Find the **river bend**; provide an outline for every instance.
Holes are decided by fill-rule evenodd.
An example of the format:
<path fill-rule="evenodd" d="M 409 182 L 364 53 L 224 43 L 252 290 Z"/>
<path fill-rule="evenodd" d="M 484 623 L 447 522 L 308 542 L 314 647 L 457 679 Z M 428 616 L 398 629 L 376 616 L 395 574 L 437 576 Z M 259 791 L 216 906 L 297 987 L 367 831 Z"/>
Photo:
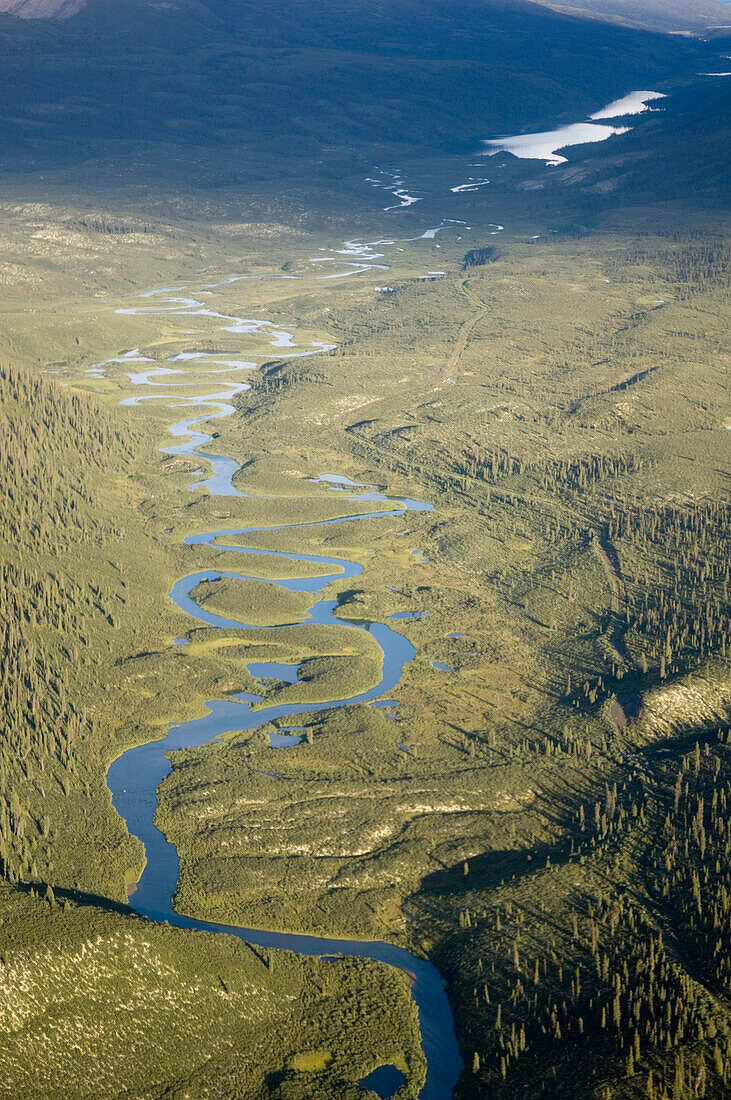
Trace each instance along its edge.
<path fill-rule="evenodd" d="M 172 907 L 180 869 L 177 850 L 154 825 L 158 786 L 171 769 L 166 754 L 177 749 L 200 746 L 224 733 L 252 729 L 282 719 L 376 700 L 397 687 L 404 666 L 415 657 L 411 642 L 384 623 L 358 623 L 336 616 L 337 601 L 323 597 L 315 602 L 302 624 L 335 625 L 369 631 L 384 653 L 381 681 L 367 692 L 326 702 L 252 707 L 262 703 L 261 696 L 242 692 L 222 700 L 207 700 L 205 717 L 173 725 L 162 739 L 126 750 L 109 768 L 107 779 L 115 807 L 129 829 L 145 846 L 146 865 L 129 903 L 141 915 L 182 928 L 229 934 L 263 948 L 279 948 L 317 957 L 354 956 L 375 959 L 404 971 L 411 978 L 411 993 L 418 1010 L 422 1046 L 428 1067 L 420 1100 L 443 1100 L 451 1095 L 463 1067 L 444 982 L 433 964 L 387 942 L 328 938 L 213 923 L 180 914 Z M 199 427 L 202 423 L 233 414 L 232 399 L 250 386 L 237 375 L 257 368 L 256 361 L 208 352 L 188 352 L 157 363 L 133 349 L 116 359 L 94 365 L 88 373 L 100 378 L 109 364 L 147 365 L 128 374 L 131 384 L 155 390 L 125 398 L 124 405 L 156 398 L 174 407 L 202 409 L 168 428 L 176 444 L 160 448 L 167 454 L 192 456 L 210 465 L 211 475 L 188 486 L 222 496 L 241 495 L 232 482 L 240 466 L 235 460 L 203 450 L 214 438 Z M 155 313 L 203 317 L 213 320 L 221 331 L 263 340 L 289 357 L 316 355 L 331 350 L 332 345 L 318 342 L 298 350 L 293 335 L 267 322 L 223 315 L 189 294 L 185 286 L 146 291 L 143 304 L 117 311 L 121 314 Z M 263 555 L 331 567 L 329 574 L 269 582 L 297 590 L 323 594 L 331 582 L 359 575 L 363 567 L 349 559 L 265 550 L 230 543 L 252 533 L 286 528 L 238 527 L 189 536 L 185 543 L 224 548 L 242 556 L 242 567 L 250 556 Z M 249 579 L 247 573 L 204 570 L 179 579 L 169 596 L 193 620 L 225 631 L 254 628 L 206 611 L 190 595 L 202 581 L 225 578 Z M 286 530 L 394 516 L 408 510 L 428 510 L 432 505 L 404 498 L 390 498 L 372 490 L 357 494 L 345 489 L 348 499 L 364 502 L 364 510 L 356 515 L 287 526 Z M 333 261 L 347 265 L 341 277 L 361 273 L 375 258 L 373 247 L 379 241 L 369 245 L 351 241 Z M 158 390 L 203 385 L 208 375 L 227 374 L 215 390 L 191 397 Z M 247 277 L 234 276 L 198 289 L 208 289 Z M 425 233 L 427 240 L 451 223 Z M 172 381 L 176 375 L 185 375 L 185 381 Z"/>

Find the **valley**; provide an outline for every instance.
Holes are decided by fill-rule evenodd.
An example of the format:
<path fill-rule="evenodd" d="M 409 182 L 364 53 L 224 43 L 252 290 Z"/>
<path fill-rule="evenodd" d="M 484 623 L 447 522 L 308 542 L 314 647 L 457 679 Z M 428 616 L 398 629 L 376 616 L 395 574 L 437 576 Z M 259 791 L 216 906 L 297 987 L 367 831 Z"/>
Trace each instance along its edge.
<path fill-rule="evenodd" d="M 2 402 L 15 445 L 3 561 L 6 731 L 0 771 L 0 938 L 7 1017 L 0 1049 L 12 1072 L 3 1094 L 300 1097 L 502 1097 L 537 1095 L 638 1098 L 723 1096 L 731 1073 L 728 829 L 729 732 L 727 223 L 709 156 L 693 204 L 667 193 L 653 204 L 633 182 L 647 160 L 661 168 L 697 96 L 716 98 L 683 73 L 658 84 L 635 73 L 573 110 L 526 109 L 515 132 L 533 158 L 510 155 L 510 120 L 439 148 L 367 142 L 349 162 L 333 149 L 309 160 L 294 190 L 277 169 L 256 184 L 251 160 L 234 186 L 129 191 L 125 175 L 81 204 L 67 166 L 49 165 L 44 199 L 19 197 L 27 181 L 8 175 L 3 224 Z M 615 136 L 566 149 L 561 129 L 585 115 Z M 113 1063 L 125 1066 L 124 1087 L 109 1074 Z M 81 1060 L 64 1054 L 73 1033 Z"/>

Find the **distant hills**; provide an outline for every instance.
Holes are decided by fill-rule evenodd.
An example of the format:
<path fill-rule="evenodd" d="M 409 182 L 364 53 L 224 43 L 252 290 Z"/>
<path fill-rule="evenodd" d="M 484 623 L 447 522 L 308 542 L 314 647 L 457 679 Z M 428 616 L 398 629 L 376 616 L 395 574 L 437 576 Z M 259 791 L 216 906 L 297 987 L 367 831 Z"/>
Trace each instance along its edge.
<path fill-rule="evenodd" d="M 698 80 L 697 73 L 716 69 L 720 51 L 731 53 L 731 43 L 664 34 L 554 12 L 539 0 L 267 0 L 43 0 L 0 0 L 28 14 L 54 11 L 59 18 L 20 18 L 0 12 L 0 60 L 5 91 L 0 103 L 0 182 L 20 175 L 59 172 L 71 187 L 119 190 L 128 187 L 201 192 L 231 188 L 267 195 L 271 186 L 293 197 L 336 186 L 366 162 L 474 149 L 485 136 L 540 129 L 561 121 L 573 122 L 637 87 L 673 90 L 665 108 L 615 145 L 572 151 L 570 167 L 547 178 L 540 188 L 567 186 L 587 203 L 664 199 L 690 193 L 712 205 L 727 193 L 728 103 L 731 81 Z M 582 0 L 595 9 L 678 9 L 679 1 Z M 689 18 L 715 5 L 703 0 L 683 0 Z M 731 24 L 731 7 L 721 8 Z"/>
<path fill-rule="evenodd" d="M 25 19 L 65 19 L 75 14 L 84 6 L 85 0 L 0 0 L 0 10 Z"/>
<path fill-rule="evenodd" d="M 726 5 L 729 0 L 535 0 L 535 2 L 557 11 L 620 22 L 630 25 L 661 31 L 698 31 L 712 25 L 731 21 L 731 13 Z"/>
<path fill-rule="evenodd" d="M 137 181 L 172 171 L 196 186 L 240 180 L 240 171 L 277 176 L 285 166 L 301 175 L 303 159 L 348 163 L 370 146 L 422 149 L 469 147 L 483 136 L 544 125 L 547 120 L 576 119 L 634 88 L 652 87 L 684 71 L 697 71 L 703 47 L 695 41 L 563 16 L 527 0 L 272 0 L 265 3 L 233 0 L 89 0 L 77 9 L 79 0 L 21 0 L 29 13 L 50 4 L 62 20 L 22 19 L 0 14 L 0 63 L 5 78 L 0 110 L 0 173 L 85 165 L 90 162 L 133 165 Z"/>
<path fill-rule="evenodd" d="M 143 0 L 139 3 L 120 3 L 115 0 L 0 0 L 0 10 L 27 19 L 50 19 L 67 20 L 85 12 L 84 23 L 90 20 L 103 26 L 128 17 L 136 7 L 170 17 L 192 11 L 206 22 L 211 18 L 229 21 L 245 17 L 252 4 L 237 0 Z M 537 4 L 565 13 L 622 22 L 628 25 L 664 31 L 701 29 L 730 16 L 724 7 L 728 0 L 532 0 Z M 317 23 L 317 10 L 327 7 L 313 0 L 312 6 Z M 377 13 L 382 4 L 375 3 L 369 6 L 370 11 Z M 495 6 L 486 0 L 485 7 Z"/>

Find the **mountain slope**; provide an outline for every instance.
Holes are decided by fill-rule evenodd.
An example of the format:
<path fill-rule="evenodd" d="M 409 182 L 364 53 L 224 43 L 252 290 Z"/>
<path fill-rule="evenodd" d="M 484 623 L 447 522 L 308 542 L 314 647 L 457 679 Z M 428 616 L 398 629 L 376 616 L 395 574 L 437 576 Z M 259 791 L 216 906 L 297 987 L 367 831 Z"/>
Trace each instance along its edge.
<path fill-rule="evenodd" d="M 537 4 L 572 15 L 583 15 L 617 21 L 633 26 L 657 30 L 693 30 L 706 27 L 728 17 L 728 13 L 724 11 L 725 0 L 617 0 L 531 0 Z M 117 21 L 121 14 L 129 11 L 130 5 L 111 3 L 107 0 L 0 0 L 0 10 L 25 19 L 51 19 L 68 20 L 80 14 L 101 26 Z M 140 7 L 164 17 L 172 15 L 178 16 L 187 6 L 182 0 L 142 0 Z M 235 22 L 251 5 L 230 0 L 211 0 L 206 6 L 209 11 L 220 9 L 226 13 Z M 358 17 L 361 22 L 364 14 L 378 17 L 379 3 L 369 6 L 367 13 L 360 11 Z M 327 10 L 325 5 L 313 3 L 312 8 L 316 22 L 318 11 Z M 332 19 L 335 13 L 329 11 L 328 18 Z M 204 5 L 196 5 L 200 13 Z M 270 10 L 278 5 L 266 5 Z"/>
<path fill-rule="evenodd" d="M 0 10 L 23 19 L 66 19 L 77 13 L 83 7 L 85 0 L 0 0 Z"/>
<path fill-rule="evenodd" d="M 561 12 L 617 21 L 630 25 L 660 31 L 690 31 L 702 29 L 714 24 L 728 22 L 729 14 L 724 4 L 718 0 L 534 0 L 539 4 Z M 32 0 L 19 0 L 28 4 Z"/>
<path fill-rule="evenodd" d="M 93 158 L 176 158 L 180 172 L 201 180 L 201 165 L 210 151 L 218 174 L 246 165 L 264 174 L 275 169 L 274 157 L 347 156 L 369 144 L 426 147 L 472 142 L 487 133 L 538 126 L 548 118 L 577 117 L 636 87 L 649 87 L 697 64 L 698 43 L 562 16 L 522 0 L 401 0 L 397 2 L 274 0 L 266 6 L 217 0 L 179 0 L 165 7 L 138 0 L 92 0 L 64 21 L 0 19 L 0 59 L 7 84 L 0 112 L 0 154 L 5 171 L 81 164 Z M 182 146 L 202 151 L 183 164 L 178 156 Z"/>
<path fill-rule="evenodd" d="M 675 90 L 665 109 L 644 119 L 642 123 L 623 136 L 612 149 L 607 147 L 610 143 L 573 148 L 570 163 L 544 178 L 544 186 L 551 188 L 576 187 L 587 196 L 601 197 L 602 204 L 614 207 L 636 203 L 648 206 L 669 202 L 687 202 L 690 195 L 695 209 L 727 206 L 731 193 L 731 179 L 729 175 L 729 148 L 731 144 L 731 88 L 726 80 L 711 80 Z"/>

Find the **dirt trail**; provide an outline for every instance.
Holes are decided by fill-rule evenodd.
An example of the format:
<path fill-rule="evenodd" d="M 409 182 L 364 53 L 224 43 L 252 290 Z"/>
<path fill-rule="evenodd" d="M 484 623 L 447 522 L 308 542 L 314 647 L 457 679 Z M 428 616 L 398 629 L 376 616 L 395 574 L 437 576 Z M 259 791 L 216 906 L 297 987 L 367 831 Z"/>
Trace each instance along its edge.
<path fill-rule="evenodd" d="M 608 541 L 604 544 L 598 536 L 593 542 L 593 549 L 607 576 L 612 594 L 612 611 L 619 615 L 624 596 L 623 587 L 618 559 L 615 550 Z"/>
<path fill-rule="evenodd" d="M 461 284 L 461 290 L 478 310 L 477 314 L 470 318 L 463 324 L 453 351 L 446 366 L 441 373 L 442 379 L 449 377 L 456 368 L 463 353 L 466 349 L 471 335 L 478 324 L 488 312 L 488 306 L 468 288 L 468 280 L 464 279 Z"/>
<path fill-rule="evenodd" d="M 618 666 L 625 669 L 633 663 L 628 657 L 624 641 L 626 627 L 622 617 L 625 602 L 625 593 L 618 556 L 610 541 L 596 537 L 593 541 L 592 548 L 607 577 L 611 591 L 612 614 L 616 617 L 611 632 L 603 636 L 609 653 Z M 627 713 L 620 703 L 615 703 L 613 708 L 615 721 L 621 726 L 629 724 L 632 719 L 630 713 L 636 703 L 628 698 Z"/>

